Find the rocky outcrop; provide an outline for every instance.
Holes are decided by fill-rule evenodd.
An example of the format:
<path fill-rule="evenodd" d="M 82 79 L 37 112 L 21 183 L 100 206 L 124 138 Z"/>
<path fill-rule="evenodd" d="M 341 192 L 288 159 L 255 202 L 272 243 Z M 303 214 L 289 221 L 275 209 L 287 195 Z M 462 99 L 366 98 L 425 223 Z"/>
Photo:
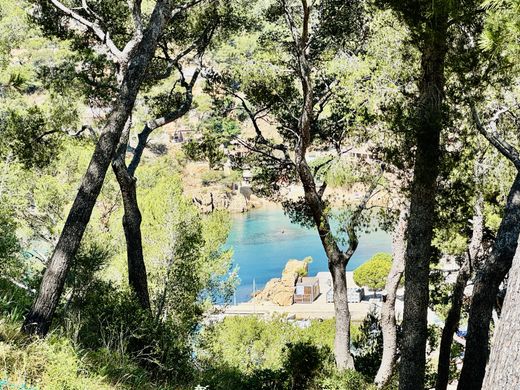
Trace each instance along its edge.
<path fill-rule="evenodd" d="M 266 284 L 265 288 L 256 295 L 253 299 L 254 302 L 271 302 L 276 304 L 280 306 L 290 306 L 293 302 L 294 286 L 285 285 L 280 278 L 273 278 Z"/>
<path fill-rule="evenodd" d="M 298 260 L 292 259 L 287 262 L 282 273 L 282 277 L 281 279 L 283 283 L 289 286 L 294 286 L 296 281 L 299 276 L 306 276 L 308 272 L 308 266 L 309 260 Z"/>
<path fill-rule="evenodd" d="M 309 261 L 307 260 L 289 260 L 285 266 L 281 278 L 274 278 L 269 281 L 264 288 L 253 297 L 253 301 L 258 303 L 263 302 L 271 302 L 281 306 L 288 306 L 293 304 L 293 300 L 295 284 L 298 279 L 298 277 L 307 275 Z"/>
<path fill-rule="evenodd" d="M 230 191 L 221 186 L 197 192 L 197 193 L 191 196 L 194 203 L 202 213 L 208 213 L 214 210 L 227 210 L 233 213 L 244 213 L 254 208 L 261 207 L 262 201 L 251 193 L 246 191 L 241 188 L 240 191 Z"/>

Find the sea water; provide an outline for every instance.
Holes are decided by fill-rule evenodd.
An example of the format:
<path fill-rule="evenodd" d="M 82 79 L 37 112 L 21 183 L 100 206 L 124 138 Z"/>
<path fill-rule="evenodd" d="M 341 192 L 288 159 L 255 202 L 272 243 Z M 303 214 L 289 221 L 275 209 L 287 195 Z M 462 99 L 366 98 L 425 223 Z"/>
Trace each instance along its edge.
<path fill-rule="evenodd" d="M 309 275 L 313 276 L 319 271 L 328 271 L 326 256 L 316 230 L 305 228 L 291 222 L 281 209 L 260 209 L 237 215 L 233 215 L 232 227 L 227 245 L 232 247 L 234 251 L 234 265 L 239 267 L 240 284 L 236 291 L 236 302 L 248 301 L 253 291 L 253 280 L 256 290 L 262 289 L 267 281 L 273 278 L 279 277 L 288 259 L 303 259 L 309 255 L 314 259 L 309 266 Z M 391 235 L 374 227 L 370 233 L 359 232 L 359 245 L 346 269 L 350 272 L 369 259 L 377 252 L 391 252 Z"/>

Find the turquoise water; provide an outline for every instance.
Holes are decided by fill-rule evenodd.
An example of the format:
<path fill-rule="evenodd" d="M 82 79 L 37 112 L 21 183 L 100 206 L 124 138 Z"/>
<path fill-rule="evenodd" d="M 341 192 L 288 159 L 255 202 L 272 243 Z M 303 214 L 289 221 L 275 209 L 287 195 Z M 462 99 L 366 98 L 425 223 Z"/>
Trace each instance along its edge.
<path fill-rule="evenodd" d="M 239 266 L 239 275 L 241 282 L 236 291 L 236 299 L 238 303 L 249 300 L 253 287 L 254 278 L 257 290 L 263 288 L 266 282 L 272 278 L 279 277 L 287 260 L 292 259 L 302 259 L 310 255 L 314 260 L 309 267 L 309 274 L 313 276 L 320 271 L 328 271 L 327 260 L 316 230 L 304 228 L 296 224 L 292 224 L 288 217 L 284 215 L 282 210 L 275 209 L 257 210 L 247 213 L 233 216 L 233 225 L 227 244 L 234 248 L 234 263 Z M 389 234 L 382 231 L 375 231 L 368 234 L 361 233 L 359 245 L 346 270 L 353 270 L 378 252 L 391 252 L 391 238 Z"/>

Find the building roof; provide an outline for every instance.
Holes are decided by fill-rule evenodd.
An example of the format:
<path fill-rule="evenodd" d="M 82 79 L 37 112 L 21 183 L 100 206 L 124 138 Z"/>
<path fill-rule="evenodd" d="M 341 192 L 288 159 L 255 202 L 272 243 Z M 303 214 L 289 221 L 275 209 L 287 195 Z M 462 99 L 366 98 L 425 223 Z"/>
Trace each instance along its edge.
<path fill-rule="evenodd" d="M 316 277 L 303 277 L 302 276 L 301 281 L 297 282 L 296 286 L 297 285 L 313 285 L 319 281 L 320 280 Z"/>

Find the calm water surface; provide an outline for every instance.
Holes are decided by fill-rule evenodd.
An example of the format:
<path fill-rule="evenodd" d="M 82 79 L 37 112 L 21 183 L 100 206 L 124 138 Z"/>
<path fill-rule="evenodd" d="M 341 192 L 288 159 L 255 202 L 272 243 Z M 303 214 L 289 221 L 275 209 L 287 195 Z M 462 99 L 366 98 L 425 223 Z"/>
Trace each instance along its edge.
<path fill-rule="evenodd" d="M 301 259 L 310 256 L 314 259 L 309 268 L 309 274 L 313 276 L 320 271 L 328 271 L 326 256 L 316 231 L 312 229 L 307 229 L 292 223 L 282 210 L 274 209 L 263 209 L 233 216 L 233 225 L 227 244 L 234 248 L 234 263 L 239 266 L 239 275 L 241 282 L 236 292 L 237 303 L 249 300 L 253 287 L 254 278 L 257 290 L 263 288 L 266 282 L 272 278 L 279 277 L 287 260 L 292 259 Z M 375 231 L 369 234 L 361 233 L 359 245 L 353 257 L 350 261 L 347 270 L 353 270 L 378 252 L 391 252 L 391 236 L 383 231 Z"/>

